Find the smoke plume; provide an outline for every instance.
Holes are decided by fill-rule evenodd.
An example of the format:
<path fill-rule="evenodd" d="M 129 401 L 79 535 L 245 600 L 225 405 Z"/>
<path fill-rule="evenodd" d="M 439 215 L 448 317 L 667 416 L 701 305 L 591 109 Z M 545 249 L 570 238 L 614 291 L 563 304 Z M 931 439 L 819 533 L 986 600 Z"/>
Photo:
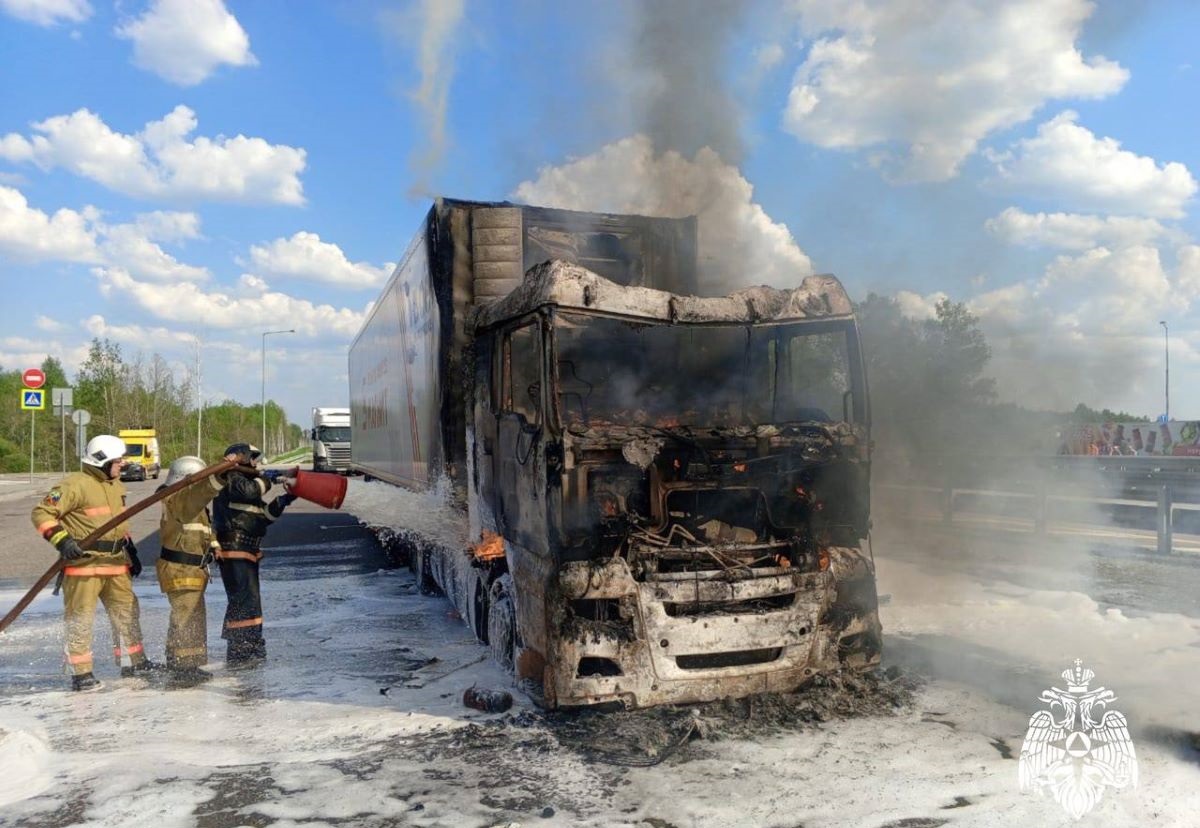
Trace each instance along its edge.
<path fill-rule="evenodd" d="M 420 111 L 425 133 L 424 147 L 410 159 L 415 178 L 410 188 L 410 194 L 429 194 L 429 175 L 441 161 L 446 151 L 447 139 L 446 120 L 449 94 L 454 74 L 454 50 L 455 36 L 464 16 L 465 0 L 419 0 L 408 14 L 385 14 L 382 19 L 387 27 L 407 38 L 410 30 L 417 30 L 416 61 L 420 81 L 410 95 Z"/>

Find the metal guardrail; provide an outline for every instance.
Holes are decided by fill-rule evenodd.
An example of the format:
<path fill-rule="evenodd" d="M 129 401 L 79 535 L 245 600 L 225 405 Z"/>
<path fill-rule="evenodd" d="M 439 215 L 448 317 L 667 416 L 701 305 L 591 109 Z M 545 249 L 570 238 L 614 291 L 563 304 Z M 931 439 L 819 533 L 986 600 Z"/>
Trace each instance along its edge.
<path fill-rule="evenodd" d="M 1046 534 L 1048 501 L 1055 499 L 1090 499 L 1097 502 L 1132 501 L 1134 505 L 1154 509 L 1158 552 L 1171 553 L 1177 504 L 1200 504 L 1200 457 L 1110 456 L 941 456 L 922 457 L 919 464 L 899 467 L 876 461 L 873 475 L 877 483 L 941 490 L 943 521 L 952 523 L 958 499 L 965 493 L 975 498 L 1019 498 L 1030 500 L 1028 517 L 1032 519 L 1035 534 Z"/>

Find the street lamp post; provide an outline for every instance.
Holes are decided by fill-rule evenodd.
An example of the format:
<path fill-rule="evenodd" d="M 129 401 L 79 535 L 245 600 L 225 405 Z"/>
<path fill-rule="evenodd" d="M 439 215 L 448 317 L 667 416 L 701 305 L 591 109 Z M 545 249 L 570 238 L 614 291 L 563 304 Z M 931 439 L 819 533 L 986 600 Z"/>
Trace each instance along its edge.
<path fill-rule="evenodd" d="M 1160 321 L 1164 331 L 1164 346 L 1165 368 L 1165 384 L 1164 388 L 1165 396 L 1165 409 L 1164 413 L 1165 419 L 1169 422 L 1170 419 L 1169 414 L 1169 331 L 1167 321 Z"/>
<path fill-rule="evenodd" d="M 266 409 L 265 405 L 266 399 L 265 391 L 266 379 L 266 338 L 271 335 L 287 333 L 295 333 L 295 329 L 281 330 L 267 331 L 262 333 L 262 371 L 261 376 L 262 380 L 261 393 L 262 421 L 262 444 L 259 448 L 263 455 L 265 461 L 267 453 L 266 438 Z"/>

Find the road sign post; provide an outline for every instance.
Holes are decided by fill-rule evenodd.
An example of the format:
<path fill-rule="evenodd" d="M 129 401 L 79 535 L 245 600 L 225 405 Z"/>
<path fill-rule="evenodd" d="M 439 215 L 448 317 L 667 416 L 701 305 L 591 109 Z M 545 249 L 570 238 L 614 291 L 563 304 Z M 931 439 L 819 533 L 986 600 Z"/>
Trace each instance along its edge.
<path fill-rule="evenodd" d="M 45 375 L 40 369 L 32 368 L 23 372 L 22 379 L 26 387 L 21 389 L 21 409 L 31 411 L 30 440 L 30 470 L 29 474 L 30 482 L 33 482 L 35 459 L 35 425 L 36 411 L 45 409 L 45 391 L 39 390 L 45 381 Z"/>
<path fill-rule="evenodd" d="M 51 394 L 52 403 L 55 415 L 60 417 L 61 437 L 61 452 L 62 472 L 66 474 L 65 449 L 65 428 L 66 416 L 71 413 L 70 409 L 73 403 L 73 388 L 53 388 Z"/>
<path fill-rule="evenodd" d="M 91 421 L 90 412 L 84 409 L 75 409 L 71 415 L 71 419 L 76 425 L 77 454 L 81 461 L 85 451 L 86 443 L 86 425 Z"/>

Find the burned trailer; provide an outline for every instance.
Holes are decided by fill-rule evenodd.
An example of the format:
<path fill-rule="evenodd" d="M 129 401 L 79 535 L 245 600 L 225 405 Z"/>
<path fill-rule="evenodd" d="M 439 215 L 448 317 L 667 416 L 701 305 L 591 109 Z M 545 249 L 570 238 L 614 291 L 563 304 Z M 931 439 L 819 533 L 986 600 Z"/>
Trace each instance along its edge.
<path fill-rule="evenodd" d="M 535 265 L 501 297 L 466 301 L 462 283 L 435 266 L 412 268 L 412 247 L 351 350 L 351 402 L 357 439 L 366 423 L 383 453 L 371 462 L 355 439 L 355 466 L 398 485 L 431 487 L 437 466 L 462 514 L 464 544 L 413 541 L 410 558 L 423 586 L 442 589 L 501 663 L 541 687 L 541 701 L 549 707 L 615 703 L 636 707 L 793 689 L 817 672 L 878 664 L 880 641 L 873 563 L 860 551 L 869 526 L 869 409 L 857 332 L 849 300 L 833 277 L 810 277 L 796 290 L 753 288 L 715 299 L 661 289 L 658 284 L 689 285 L 688 228 L 658 225 L 642 248 L 673 238 L 659 271 L 641 267 L 642 278 L 623 283 L 557 258 Z M 572 228 L 588 228 L 588 214 L 573 214 Z M 455 267 L 470 259 L 464 244 Z"/>

